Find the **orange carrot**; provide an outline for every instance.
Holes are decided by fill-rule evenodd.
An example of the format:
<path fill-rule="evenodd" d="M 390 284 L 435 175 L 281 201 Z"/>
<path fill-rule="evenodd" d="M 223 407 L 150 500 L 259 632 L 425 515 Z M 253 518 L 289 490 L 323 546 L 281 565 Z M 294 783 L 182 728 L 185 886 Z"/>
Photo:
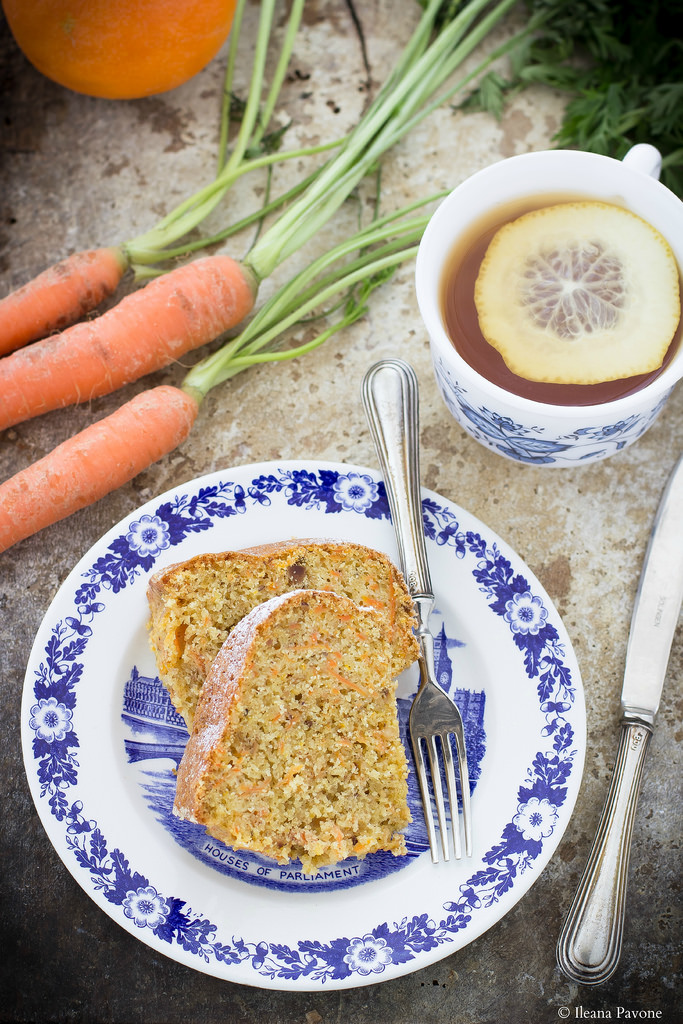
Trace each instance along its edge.
<path fill-rule="evenodd" d="M 242 42 L 243 17 L 246 0 L 239 0 L 229 36 L 227 67 L 223 82 L 217 176 L 164 214 L 153 227 L 115 247 L 79 253 L 49 269 L 18 290 L 0 301 L 0 356 L 76 322 L 116 289 L 123 273 L 130 266 L 137 282 L 148 274 L 145 268 L 151 265 L 160 273 L 159 265 L 213 243 L 211 239 L 192 239 L 188 237 L 209 215 L 241 175 L 285 160 L 296 159 L 338 147 L 337 142 L 280 152 L 278 144 L 283 134 L 282 127 L 270 128 L 303 15 L 305 0 L 295 0 L 287 5 L 286 25 L 275 1 L 261 2 L 256 37 Z M 251 51 L 253 61 L 246 102 L 237 119 L 234 110 L 236 53 Z M 298 186 L 285 195 L 269 200 L 257 215 L 244 218 L 248 224 L 261 218 L 266 211 L 278 208 L 302 189 Z M 281 40 L 276 61 L 274 32 L 276 23 Z M 229 140 L 231 122 L 240 121 L 237 135 Z M 224 229 L 224 236 L 236 233 L 239 223 Z"/>
<path fill-rule="evenodd" d="M 122 250 L 113 247 L 78 252 L 50 267 L 25 285 L 0 300 L 0 357 L 30 342 L 71 325 L 91 311 L 116 290 L 129 263 Z"/>
<path fill-rule="evenodd" d="M 197 407 L 209 390 L 258 359 L 265 340 L 268 344 L 275 343 L 287 326 L 291 326 L 322 302 L 317 284 L 310 284 L 331 265 L 335 265 L 340 255 L 335 247 L 322 260 L 318 259 L 306 270 L 298 274 L 286 285 L 275 292 L 236 337 L 231 338 L 224 347 L 193 367 L 183 380 L 182 387 Z M 20 524 L 23 517 L 22 508 L 17 511 L 16 494 L 31 487 L 33 478 L 27 470 L 0 486 L 0 551 L 26 536 L 68 514 L 71 506 L 65 504 L 57 491 L 37 490 L 35 500 L 38 506 L 46 505 L 45 517 L 27 521 L 23 532 Z M 4 413 L 6 426 L 24 410 L 24 404 L 16 398 L 16 382 L 11 386 L 11 374 L 3 384 L 4 368 L 21 362 L 31 366 L 31 353 L 47 347 L 39 343 L 0 360 L 0 424 Z M 386 255 L 376 261 L 373 247 L 353 263 L 353 274 L 348 274 L 346 264 L 341 268 L 339 281 L 335 282 L 333 273 L 323 277 L 325 301 L 360 275 L 374 274 L 378 266 L 387 269 Z M 170 451 L 175 444 L 185 439 L 187 433 L 179 430 L 179 441 L 162 445 L 158 452 L 154 445 L 141 459 L 136 429 L 132 430 L 127 437 L 121 436 L 118 451 L 120 462 L 128 459 L 134 467 L 132 475 Z M 258 281 L 258 276 L 224 258 L 214 257 L 209 261 L 213 267 L 220 266 L 231 274 L 235 265 L 246 294 L 247 303 L 251 301 L 250 281 Z M 91 494 L 75 501 L 72 509 L 81 508 L 121 485 L 114 476 L 107 480 L 102 478 Z M 343 244 L 343 257 L 348 246 L 353 252 L 359 244 L 363 250 L 368 239 L 367 232 L 363 231 Z M 159 280 L 157 287 L 142 289 L 146 295 L 159 296 L 159 286 L 172 279 L 169 275 Z M 331 332 L 327 329 L 311 342 L 307 342 L 303 349 L 322 342 Z M 404 252 L 399 243 L 390 258 L 394 262 L 403 258 Z M 106 443 L 100 447 L 99 458 L 106 464 L 108 455 Z M 302 347 L 283 352 L 286 359 L 302 352 Z M 135 451 L 124 459 L 122 449 L 126 442 Z M 37 380 L 32 383 L 34 391 L 40 391 L 43 382 Z M 12 415 L 7 415 L 10 400 L 16 405 Z M 341 700 L 340 688 L 331 686 L 333 693 Z M 339 680 L 345 687 L 353 684 L 339 675 Z M 79 450 L 80 440 L 77 436 L 74 440 L 74 451 Z M 348 322 L 346 314 L 338 320 L 338 326 Z M 68 384 L 72 371 L 67 368 L 65 375 Z M 31 501 L 25 496 L 25 506 L 30 509 Z M 365 306 L 356 303 L 354 309 L 362 310 Z M 82 334 L 73 327 L 69 334 Z M 67 479 L 62 490 L 71 488 Z M 243 351 L 247 351 L 247 359 L 240 357 Z M 219 329 L 212 319 L 212 330 Z M 384 238 L 385 225 L 379 230 Z M 368 297 L 364 291 L 362 302 Z M 47 461 L 48 469 L 54 463 Z M 332 667 L 341 667 L 334 661 Z M 233 356 L 237 366 L 232 366 Z M 179 394 L 175 388 L 170 393 Z M 72 372 L 78 374 L 78 366 Z"/>
<path fill-rule="evenodd" d="M 180 358 L 183 354 L 207 343 L 240 322 L 252 308 L 256 290 L 255 279 L 249 270 L 228 256 L 217 255 L 197 260 L 174 270 L 121 300 L 119 304 L 92 321 L 82 323 L 13 353 L 0 361 L 0 430 L 45 412 L 109 393 Z"/>
<path fill-rule="evenodd" d="M 155 461 L 174 449 L 188 436 L 197 416 L 198 404 L 194 397 L 175 387 L 163 385 L 138 395 L 112 414 L 93 424 L 61 444 L 49 454 L 0 485 L 0 551 L 83 508 L 124 484 Z"/>

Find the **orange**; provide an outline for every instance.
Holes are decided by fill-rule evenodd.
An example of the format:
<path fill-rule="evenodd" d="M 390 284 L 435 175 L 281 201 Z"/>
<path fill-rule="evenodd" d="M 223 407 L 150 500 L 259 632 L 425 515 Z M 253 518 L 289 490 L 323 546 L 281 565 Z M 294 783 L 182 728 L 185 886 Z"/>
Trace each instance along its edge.
<path fill-rule="evenodd" d="M 28 60 L 45 76 L 74 91 L 92 96 L 114 99 L 138 98 L 167 91 L 186 82 L 210 62 L 228 36 L 232 22 L 236 0 L 2 0 L 2 6 L 14 38 Z"/>

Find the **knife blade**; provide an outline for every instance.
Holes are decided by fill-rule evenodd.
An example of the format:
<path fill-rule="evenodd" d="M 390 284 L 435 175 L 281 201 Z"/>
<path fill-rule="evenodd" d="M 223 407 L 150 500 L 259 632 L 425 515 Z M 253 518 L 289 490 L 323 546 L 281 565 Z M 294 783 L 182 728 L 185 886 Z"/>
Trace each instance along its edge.
<path fill-rule="evenodd" d="M 627 878 L 632 836 L 644 764 L 658 709 L 683 596 L 683 455 L 667 481 L 652 528 L 633 608 L 621 696 L 621 727 L 617 756 L 609 789 L 588 860 L 558 940 L 557 963 L 568 979 L 587 985 L 601 984 L 614 974 L 621 954 Z"/>
<path fill-rule="evenodd" d="M 621 700 L 622 713 L 652 723 L 658 710 L 673 638 L 683 599 L 683 456 L 669 477 L 655 518 L 635 600 L 628 643 Z"/>

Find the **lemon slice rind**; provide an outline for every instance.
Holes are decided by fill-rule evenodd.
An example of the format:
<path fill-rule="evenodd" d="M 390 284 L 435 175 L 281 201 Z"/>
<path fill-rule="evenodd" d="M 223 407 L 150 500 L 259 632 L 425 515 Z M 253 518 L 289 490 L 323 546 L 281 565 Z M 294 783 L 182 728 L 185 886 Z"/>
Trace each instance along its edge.
<path fill-rule="evenodd" d="M 524 215 L 500 228 L 488 246 L 475 286 L 475 300 L 481 331 L 488 342 L 499 351 L 510 371 L 529 380 L 558 383 L 591 384 L 653 372 L 661 366 L 680 321 L 680 295 L 678 269 L 672 251 L 663 236 L 640 217 L 616 205 L 595 201 L 556 204 Z"/>

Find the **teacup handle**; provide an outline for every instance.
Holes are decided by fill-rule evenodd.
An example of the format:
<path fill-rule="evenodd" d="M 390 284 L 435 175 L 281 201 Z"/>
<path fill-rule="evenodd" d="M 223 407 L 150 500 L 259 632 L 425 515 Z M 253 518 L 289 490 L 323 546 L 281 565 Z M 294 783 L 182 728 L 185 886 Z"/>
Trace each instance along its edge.
<path fill-rule="evenodd" d="M 654 178 L 659 179 L 662 162 L 662 157 L 660 152 L 652 145 L 643 143 L 633 146 L 624 156 L 622 162 L 634 170 L 642 173 Z"/>

